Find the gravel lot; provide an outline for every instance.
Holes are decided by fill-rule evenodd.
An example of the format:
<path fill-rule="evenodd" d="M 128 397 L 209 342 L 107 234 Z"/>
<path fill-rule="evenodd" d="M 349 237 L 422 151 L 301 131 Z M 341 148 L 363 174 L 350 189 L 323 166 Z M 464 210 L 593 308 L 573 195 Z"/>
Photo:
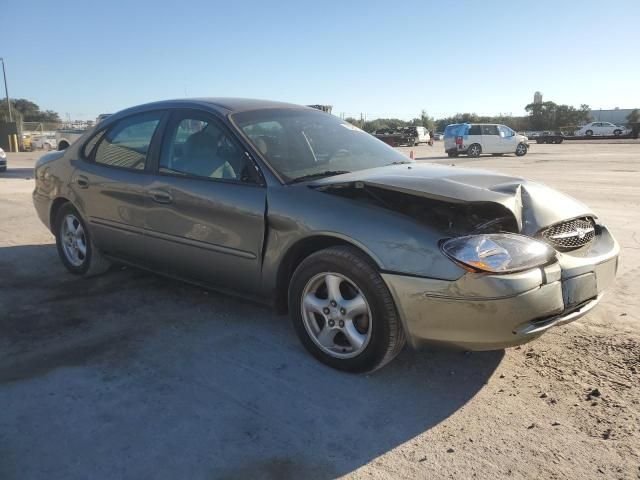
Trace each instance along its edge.
<path fill-rule="evenodd" d="M 448 351 L 404 352 L 391 365 L 370 376 L 356 376 L 332 371 L 313 360 L 298 343 L 287 319 L 266 308 L 131 269 L 117 268 L 102 277 L 86 280 L 67 274 L 56 254 L 53 237 L 38 220 L 31 204 L 32 166 L 39 154 L 9 154 L 9 171 L 0 177 L 0 479 L 205 478 L 430 478 L 640 478 L 640 143 L 566 143 L 559 145 L 533 145 L 525 158 L 512 156 L 450 159 L 442 156 L 442 142 L 413 149 L 418 159 L 491 169 L 540 181 L 585 201 L 607 222 L 623 248 L 618 282 L 596 310 L 578 322 L 553 329 L 534 343 L 505 351 L 468 354 Z"/>

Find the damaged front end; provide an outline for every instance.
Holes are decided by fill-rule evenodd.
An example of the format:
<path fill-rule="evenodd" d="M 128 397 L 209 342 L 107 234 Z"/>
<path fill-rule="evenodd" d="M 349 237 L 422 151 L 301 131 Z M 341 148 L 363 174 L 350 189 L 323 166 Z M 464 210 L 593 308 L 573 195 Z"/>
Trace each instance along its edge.
<path fill-rule="evenodd" d="M 424 343 L 440 343 L 473 350 L 495 349 L 524 343 L 537 337 L 553 326 L 575 320 L 591 310 L 600 299 L 604 290 L 614 282 L 618 264 L 619 246 L 608 230 L 587 207 L 570 197 L 542 185 L 520 179 L 477 171 L 431 166 L 414 166 L 390 172 L 364 173 L 363 178 L 353 178 L 349 175 L 317 182 L 311 188 L 372 205 L 401 215 L 436 232 L 441 253 L 466 270 L 456 279 L 442 279 L 436 270 L 425 275 L 410 275 L 386 271 L 382 275 L 393 296 L 410 343 L 416 347 Z"/>

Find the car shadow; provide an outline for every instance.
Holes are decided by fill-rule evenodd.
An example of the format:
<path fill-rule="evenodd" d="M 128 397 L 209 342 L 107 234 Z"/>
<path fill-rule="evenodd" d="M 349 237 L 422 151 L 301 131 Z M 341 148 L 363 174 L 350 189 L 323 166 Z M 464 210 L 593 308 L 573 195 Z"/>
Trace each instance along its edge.
<path fill-rule="evenodd" d="M 54 245 L 0 247 L 0 374 L 1 478 L 49 478 L 54 471 L 59 478 L 332 478 L 347 474 L 437 425 L 466 404 L 486 383 L 503 358 L 503 351 L 467 354 L 436 349 L 418 353 L 407 350 L 382 370 L 368 375 L 345 374 L 326 367 L 314 360 L 300 345 L 286 317 L 274 314 L 271 309 L 137 270 L 116 266 L 106 274 L 89 279 L 71 275 L 61 267 Z"/>
<path fill-rule="evenodd" d="M 32 168 L 19 167 L 13 168 L 9 165 L 6 171 L 0 173 L 0 180 L 7 178 L 12 179 L 21 178 L 28 179 L 32 179 L 34 176 L 34 169 Z"/>

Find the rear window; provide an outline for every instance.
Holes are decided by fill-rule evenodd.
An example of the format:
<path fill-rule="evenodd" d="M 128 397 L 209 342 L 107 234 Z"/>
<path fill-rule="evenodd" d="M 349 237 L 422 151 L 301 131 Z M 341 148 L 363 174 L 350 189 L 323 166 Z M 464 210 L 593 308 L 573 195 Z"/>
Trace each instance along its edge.
<path fill-rule="evenodd" d="M 470 125 L 466 124 L 452 124 L 447 126 L 446 126 L 444 134 L 446 138 L 447 137 L 463 136 L 467 135 L 467 131 Z"/>

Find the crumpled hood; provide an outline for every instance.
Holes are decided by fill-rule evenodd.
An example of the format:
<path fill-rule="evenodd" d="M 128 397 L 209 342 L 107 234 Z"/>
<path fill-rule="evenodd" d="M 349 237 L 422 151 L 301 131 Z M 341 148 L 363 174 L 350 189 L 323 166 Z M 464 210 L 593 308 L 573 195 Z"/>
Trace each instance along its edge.
<path fill-rule="evenodd" d="M 531 236 L 541 229 L 564 220 L 584 216 L 595 216 L 589 208 L 571 197 L 543 185 L 520 178 L 477 169 L 470 169 L 433 164 L 410 163 L 370 169 L 328 177 L 312 182 L 310 186 L 317 189 L 349 183 L 360 182 L 365 185 L 452 203 L 464 203 L 483 202 L 496 203 L 506 208 L 514 215 L 521 233 Z"/>

